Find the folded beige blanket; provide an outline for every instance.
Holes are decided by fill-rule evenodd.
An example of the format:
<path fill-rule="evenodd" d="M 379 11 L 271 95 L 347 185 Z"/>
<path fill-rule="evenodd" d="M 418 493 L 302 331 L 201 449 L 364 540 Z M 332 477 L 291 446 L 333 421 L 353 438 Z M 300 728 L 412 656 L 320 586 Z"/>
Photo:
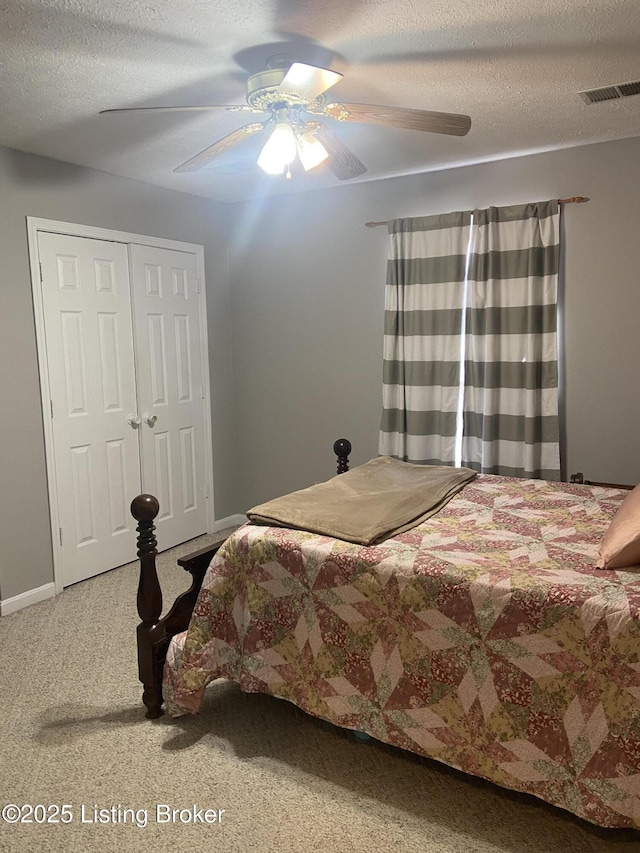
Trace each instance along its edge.
<path fill-rule="evenodd" d="M 251 522 L 306 530 L 365 545 L 376 544 L 392 536 L 417 525 L 436 513 L 477 474 L 472 469 L 406 463 L 387 456 L 381 456 L 325 482 L 286 495 L 254 507 L 246 513 Z"/>

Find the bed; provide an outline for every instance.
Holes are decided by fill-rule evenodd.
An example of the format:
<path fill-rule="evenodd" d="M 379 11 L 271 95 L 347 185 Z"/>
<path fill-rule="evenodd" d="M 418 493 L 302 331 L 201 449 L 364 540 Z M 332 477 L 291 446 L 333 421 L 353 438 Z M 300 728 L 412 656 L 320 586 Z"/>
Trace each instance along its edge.
<path fill-rule="evenodd" d="M 138 522 L 140 562 L 138 653 L 148 717 L 160 716 L 163 700 L 171 716 L 198 712 L 205 686 L 218 677 L 233 680 L 246 692 L 263 692 L 287 700 L 323 720 L 441 762 L 510 789 L 531 794 L 599 826 L 640 828 L 640 565 L 600 569 L 595 565 L 604 539 L 638 490 L 588 482 L 554 483 L 479 474 L 429 520 L 375 544 L 363 545 L 308 531 L 248 522 L 223 542 L 178 562 L 194 576 L 192 586 L 161 620 L 162 599 L 155 569 L 153 524 L 158 502 L 150 496 L 135 498 L 131 509 Z M 347 470 L 348 443 L 336 443 L 339 473 Z"/>

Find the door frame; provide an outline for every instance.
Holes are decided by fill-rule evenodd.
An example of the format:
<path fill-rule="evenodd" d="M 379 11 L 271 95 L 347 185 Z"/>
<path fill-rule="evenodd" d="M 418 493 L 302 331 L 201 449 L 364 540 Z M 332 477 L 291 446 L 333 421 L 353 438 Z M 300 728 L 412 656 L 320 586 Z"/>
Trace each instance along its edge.
<path fill-rule="evenodd" d="M 203 394 L 203 411 L 205 455 L 205 491 L 207 530 L 213 532 L 215 524 L 213 478 L 213 455 L 209 356 L 204 265 L 204 247 L 200 245 L 115 230 L 27 216 L 28 247 L 33 300 L 44 436 L 54 573 L 55 595 L 63 591 L 60 539 L 56 532 L 60 529 L 56 472 L 55 466 L 53 432 L 45 321 L 38 243 L 38 232 L 45 232 L 127 244 L 136 244 L 185 252 L 195 255 L 198 286 L 198 299 L 201 340 L 201 359 Z M 132 544 L 132 558 L 135 551 Z"/>

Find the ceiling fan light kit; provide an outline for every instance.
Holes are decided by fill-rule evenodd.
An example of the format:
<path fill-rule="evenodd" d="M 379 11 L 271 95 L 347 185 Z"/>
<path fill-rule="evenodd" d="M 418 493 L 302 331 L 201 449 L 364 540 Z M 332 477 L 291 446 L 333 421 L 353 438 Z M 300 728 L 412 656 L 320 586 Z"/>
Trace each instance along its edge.
<path fill-rule="evenodd" d="M 280 175 L 286 172 L 286 177 L 291 178 L 290 166 L 297 156 L 305 171 L 314 168 L 327 159 L 329 154 L 316 135 L 319 124 L 314 122 L 300 122 L 299 116 L 286 109 L 281 109 L 277 115 L 275 128 L 262 149 L 257 161 L 257 165 L 270 175 Z"/>
<path fill-rule="evenodd" d="M 326 102 L 325 92 L 341 80 L 343 75 L 331 70 L 295 61 L 285 62 L 282 57 L 274 57 L 267 70 L 253 75 L 247 81 L 246 105 L 214 105 L 109 109 L 101 112 L 199 111 L 223 109 L 232 112 L 267 113 L 266 121 L 252 123 L 236 130 L 209 146 L 176 168 L 176 172 L 195 171 L 206 166 L 216 157 L 249 136 L 275 124 L 274 129 L 261 151 L 257 161 L 258 166 L 269 174 L 291 176 L 290 166 L 297 156 L 306 172 L 326 161 L 328 169 L 340 180 L 348 180 L 366 173 L 366 167 L 340 140 L 326 123 L 316 120 L 320 117 L 338 122 L 351 122 L 462 136 L 469 132 L 471 119 L 464 115 L 368 104 Z"/>

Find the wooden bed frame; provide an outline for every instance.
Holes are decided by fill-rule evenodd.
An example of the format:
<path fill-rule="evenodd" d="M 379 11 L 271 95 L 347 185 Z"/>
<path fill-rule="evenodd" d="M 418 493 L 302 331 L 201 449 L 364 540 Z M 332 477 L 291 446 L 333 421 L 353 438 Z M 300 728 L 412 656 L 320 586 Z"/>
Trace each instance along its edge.
<path fill-rule="evenodd" d="M 206 571 L 213 557 L 226 539 L 222 536 L 207 547 L 178 559 L 177 563 L 192 576 L 192 582 L 190 588 L 178 596 L 165 616 L 161 617 L 163 604 L 162 593 L 156 569 L 157 543 L 154 533 L 155 529 L 154 521 L 159 511 L 159 503 L 153 495 L 141 494 L 132 501 L 131 512 L 137 524 L 140 573 L 137 597 L 137 609 L 141 621 L 137 628 L 137 642 L 139 678 L 143 686 L 142 700 L 146 708 L 146 718 L 155 719 L 163 715 L 162 674 L 168 648 L 172 637 L 187 629 Z M 349 457 L 352 447 L 348 439 L 338 439 L 332 447 L 337 459 L 337 473 L 341 474 L 349 470 Z M 634 486 L 585 480 L 582 472 L 570 476 L 571 484 L 630 489 Z"/>
<path fill-rule="evenodd" d="M 206 571 L 213 557 L 227 537 L 222 537 L 207 547 L 178 559 L 177 563 L 193 577 L 190 588 L 178 596 L 165 616 L 161 617 L 163 604 L 162 593 L 156 569 L 157 544 L 154 521 L 159 511 L 159 501 L 152 495 L 142 494 L 133 499 L 131 506 L 131 512 L 137 524 L 140 573 L 137 596 L 137 609 L 141 621 L 137 628 L 137 641 L 139 678 L 143 686 L 142 700 L 147 709 L 146 718 L 153 719 L 163 716 L 162 674 L 167 651 L 172 637 L 181 632 L 187 630 L 193 609 Z M 332 447 L 337 458 L 337 474 L 349 471 L 349 456 L 352 444 L 346 439 L 338 439 Z"/>
<path fill-rule="evenodd" d="M 570 475 L 570 483 L 572 484 L 594 486 L 610 488 L 614 488 L 626 490 L 630 490 L 634 488 L 634 485 L 624 484 L 619 484 L 586 480 L 582 472 Z"/>

